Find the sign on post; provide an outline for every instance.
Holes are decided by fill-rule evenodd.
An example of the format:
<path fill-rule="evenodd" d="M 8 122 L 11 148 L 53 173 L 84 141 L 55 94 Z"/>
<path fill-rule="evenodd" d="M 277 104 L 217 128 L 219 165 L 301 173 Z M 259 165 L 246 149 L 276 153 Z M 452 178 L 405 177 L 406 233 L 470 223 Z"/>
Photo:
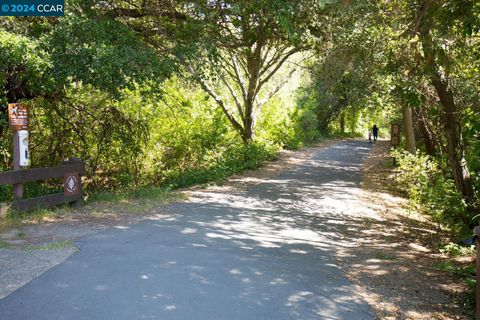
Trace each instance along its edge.
<path fill-rule="evenodd" d="M 29 120 L 28 107 L 25 105 L 17 103 L 10 103 L 8 106 L 8 115 L 10 128 L 13 132 L 13 170 L 21 170 L 23 166 L 29 166 L 28 143 L 28 134 Z M 13 191 L 15 199 L 21 199 L 23 196 L 23 184 L 19 183 L 20 184 L 14 184 L 14 189 Z"/>
<path fill-rule="evenodd" d="M 85 164 L 78 159 L 73 158 L 63 162 L 61 166 L 46 168 L 34 168 L 26 169 L 25 167 L 29 165 L 28 138 L 29 120 L 28 106 L 11 102 L 8 106 L 9 125 L 13 133 L 13 171 L 0 172 L 0 185 L 14 185 L 14 191 L 12 209 L 19 211 L 28 211 L 65 203 L 72 203 L 78 206 L 83 205 L 83 191 L 82 187 L 81 176 L 85 174 Z M 29 182 L 42 181 L 40 180 L 63 178 L 64 180 L 64 191 L 59 193 L 50 194 L 33 198 L 23 199 L 23 184 Z"/>
<path fill-rule="evenodd" d="M 64 195 L 67 196 L 77 195 L 80 193 L 79 186 L 79 174 L 77 173 L 66 173 L 64 177 Z"/>
<path fill-rule="evenodd" d="M 26 105 L 14 103 L 10 103 L 12 104 L 8 104 L 8 109 L 9 121 L 10 129 L 14 132 L 24 130 L 28 130 L 29 124 L 29 119 L 28 108 Z"/>
<path fill-rule="evenodd" d="M 400 144 L 400 126 L 397 124 L 392 124 L 391 127 L 391 146 L 394 147 L 398 147 Z"/>

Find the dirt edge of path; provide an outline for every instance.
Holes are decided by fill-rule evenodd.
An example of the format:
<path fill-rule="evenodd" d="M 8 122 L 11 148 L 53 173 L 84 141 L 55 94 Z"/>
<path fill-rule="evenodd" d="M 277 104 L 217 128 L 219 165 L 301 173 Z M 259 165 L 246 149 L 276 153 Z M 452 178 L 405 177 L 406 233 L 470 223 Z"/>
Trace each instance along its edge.
<path fill-rule="evenodd" d="M 381 218 L 377 220 L 365 220 L 357 223 L 350 235 L 354 248 L 338 257 L 340 264 L 346 272 L 349 279 L 359 287 L 362 296 L 376 312 L 378 319 L 418 319 L 423 320 L 442 319 L 472 319 L 472 315 L 465 311 L 462 302 L 468 289 L 460 278 L 439 269 L 439 265 L 449 259 L 438 251 L 438 243 L 447 240 L 440 227 L 423 216 L 410 210 L 407 200 L 390 193 L 389 186 L 392 182 L 388 177 L 392 170 L 388 165 L 390 160 L 388 157 L 389 141 L 379 141 L 373 147 L 363 169 L 363 188 L 365 192 L 365 203 L 371 205 Z"/>

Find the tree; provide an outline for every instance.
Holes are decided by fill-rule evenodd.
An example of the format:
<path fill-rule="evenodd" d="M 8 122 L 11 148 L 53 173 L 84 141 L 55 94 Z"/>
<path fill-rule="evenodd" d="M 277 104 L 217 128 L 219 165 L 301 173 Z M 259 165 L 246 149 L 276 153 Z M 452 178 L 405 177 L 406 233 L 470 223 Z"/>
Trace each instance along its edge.
<path fill-rule="evenodd" d="M 318 130 L 324 133 L 328 133 L 330 123 L 338 120 L 340 131 L 344 131 L 348 116 L 356 123 L 357 114 L 373 101 L 370 97 L 376 93 L 384 93 L 387 82 L 381 73 L 385 58 L 379 52 L 383 42 L 379 29 L 371 28 L 370 15 L 364 15 L 365 7 L 370 8 L 370 4 L 359 3 L 352 1 L 344 7 L 340 7 L 332 13 L 325 24 L 327 28 L 322 32 L 316 33 L 315 56 L 309 67 L 312 80 L 310 86 L 314 93 L 310 95 L 317 105 L 316 111 L 318 120 Z"/>
<path fill-rule="evenodd" d="M 296 69 L 292 67 L 282 80 L 273 78 L 293 55 L 308 48 L 308 40 L 309 28 L 315 25 L 314 8 L 323 9 L 326 2 L 322 1 L 259 1 L 240 0 L 238 1 L 200 1 L 195 4 L 196 15 L 201 18 L 206 27 L 214 54 L 206 56 L 209 66 L 205 72 L 204 65 L 197 69 L 189 68 L 203 88 L 223 111 L 232 125 L 239 133 L 245 143 L 254 139 L 256 118 L 265 103 L 278 92 Z M 218 93 L 223 87 L 225 94 Z M 274 79 L 275 85 L 268 85 Z"/>
<path fill-rule="evenodd" d="M 37 92 L 46 90 L 46 82 L 48 83 L 49 78 L 48 74 L 51 70 L 50 57 L 48 53 L 40 46 L 39 42 L 23 36 L 19 36 L 9 32 L 4 31 L 0 29 L 0 85 L 2 88 L 2 96 L 12 102 L 14 102 L 25 97 L 31 97 Z"/>
<path fill-rule="evenodd" d="M 473 8 L 473 2 L 452 2 L 423 0 L 419 2 L 413 31 L 418 35 L 423 53 L 423 59 L 425 70 L 431 82 L 437 93 L 439 101 L 442 107 L 444 131 L 447 144 L 447 152 L 457 190 L 464 198 L 469 209 L 475 212 L 479 210 L 476 206 L 475 194 L 467 161 L 465 157 L 465 149 L 462 137 L 461 107 L 457 104 L 451 77 L 449 73 L 448 54 L 442 45 L 449 33 L 454 32 L 453 27 L 465 12 L 465 7 Z"/>
<path fill-rule="evenodd" d="M 73 155 L 82 157 L 87 163 L 91 175 L 109 160 L 105 153 L 117 159 L 139 154 L 146 135 L 145 122 L 124 114 L 118 107 L 116 102 L 122 99 L 126 89 L 132 90 L 140 87 L 157 93 L 162 83 L 174 70 L 170 58 L 159 55 L 125 25 L 106 16 L 87 15 L 77 4 L 71 3 L 70 10 L 78 10 L 78 15 L 70 15 L 59 19 L 37 18 L 18 18 L 1 20 L 0 25 L 0 161 L 3 168 L 8 168 L 11 158 L 9 137 L 6 129 L 7 125 L 6 104 L 21 101 L 29 104 L 32 117 L 30 146 L 35 165 L 51 165 Z M 125 147 L 120 152 L 118 145 Z"/>
<path fill-rule="evenodd" d="M 100 5 L 90 4 L 102 11 L 106 16 L 113 17 L 126 24 L 160 53 L 175 56 L 177 63 L 184 66 L 224 113 L 232 126 L 246 143 L 254 139 L 256 119 L 265 103 L 276 94 L 289 79 L 295 68 L 291 67 L 281 79 L 275 77 L 293 55 L 311 47 L 311 33 L 319 34 L 323 32 L 326 14 L 338 0 L 293 1 L 283 0 L 259 1 L 248 0 L 192 1 L 185 0 L 173 2 L 161 0 L 127 1 L 112 1 Z"/>
<path fill-rule="evenodd" d="M 473 79 L 467 77 L 468 67 L 476 59 L 471 50 L 479 43 L 471 35 L 479 30 L 480 24 L 478 19 L 480 8 L 474 1 L 454 1 L 413 0 L 411 1 L 379 1 L 379 17 L 383 18 L 389 53 L 390 61 L 394 66 L 390 71 L 395 78 L 397 83 L 394 94 L 404 106 L 412 108 L 417 117 L 419 128 L 422 133 L 428 153 L 434 155 L 439 151 L 447 155 L 449 166 L 449 173 L 453 179 L 457 192 L 462 196 L 469 212 L 478 212 L 477 194 L 474 188 L 466 154 L 468 143 L 463 134 L 464 115 L 475 106 L 473 96 L 479 97 L 470 89 L 474 84 Z M 435 127 L 437 132 L 432 132 Z"/>
<path fill-rule="evenodd" d="M 52 82 L 49 74 L 52 67 L 49 54 L 41 48 L 40 43 L 27 37 L 14 34 L 0 29 L 0 129 L 0 137 L 6 125 L 7 109 L 7 103 L 14 103 L 21 99 L 32 98 L 38 95 L 47 93 L 51 88 Z"/>

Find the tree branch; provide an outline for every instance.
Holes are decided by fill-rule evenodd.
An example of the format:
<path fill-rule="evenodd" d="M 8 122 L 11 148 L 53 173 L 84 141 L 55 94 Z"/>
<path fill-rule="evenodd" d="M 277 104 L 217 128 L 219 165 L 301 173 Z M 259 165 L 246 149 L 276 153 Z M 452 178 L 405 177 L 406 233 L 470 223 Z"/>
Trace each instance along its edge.
<path fill-rule="evenodd" d="M 154 6 L 148 7 L 144 0 L 141 7 L 133 8 L 125 8 L 119 7 L 113 8 L 105 13 L 107 15 L 113 18 L 121 17 L 130 18 L 157 17 L 163 17 L 171 19 L 173 21 L 183 21 L 187 20 L 187 15 L 177 11 L 173 8 L 165 9 L 165 7 Z"/>
<path fill-rule="evenodd" d="M 234 100 L 236 106 L 242 120 L 242 122 L 245 118 L 244 113 L 242 109 L 242 107 L 234 90 L 232 87 L 224 77 L 222 77 L 222 82 L 225 84 Z"/>
<path fill-rule="evenodd" d="M 263 76 L 274 64 L 278 62 L 284 52 L 287 48 L 288 47 L 285 47 L 277 49 L 266 65 L 264 66 L 259 74 L 259 77 Z M 266 60 L 267 61 L 268 56 L 265 56 L 264 64 Z"/>
<path fill-rule="evenodd" d="M 260 79 L 257 88 L 257 94 L 266 82 L 267 83 L 271 78 L 280 68 L 290 56 L 291 56 L 295 53 L 300 51 L 302 49 L 298 48 L 293 48 L 285 54 L 283 58 L 281 59 L 280 60 L 270 73 L 262 79 Z"/>
<path fill-rule="evenodd" d="M 257 107 L 258 111 L 260 111 L 264 104 L 268 102 L 271 98 L 277 94 L 280 90 L 290 79 L 290 78 L 296 70 L 297 69 L 292 69 L 289 73 L 287 77 L 285 77 L 283 81 L 282 81 L 261 101 L 257 103 Z"/>
<path fill-rule="evenodd" d="M 198 77 L 195 77 L 195 79 L 200 85 L 204 91 L 208 93 L 222 110 L 234 128 L 240 132 L 241 133 L 243 132 L 243 128 L 239 122 L 229 113 L 227 108 L 223 100 L 217 95 L 213 89 L 209 87 L 207 83 L 202 79 Z M 194 74 L 192 69 L 190 73 Z"/>
<path fill-rule="evenodd" d="M 127 9 L 129 8 L 115 8 L 109 11 L 105 14 L 113 18 L 118 17 L 139 18 L 148 16 L 147 12 L 146 12 L 141 8 Z"/>
<path fill-rule="evenodd" d="M 245 82 L 242 76 L 238 66 L 236 57 L 232 56 L 232 60 L 234 68 L 235 73 L 235 77 L 238 82 L 242 92 L 242 95 L 245 102 L 247 98 L 247 96 L 245 88 Z"/>

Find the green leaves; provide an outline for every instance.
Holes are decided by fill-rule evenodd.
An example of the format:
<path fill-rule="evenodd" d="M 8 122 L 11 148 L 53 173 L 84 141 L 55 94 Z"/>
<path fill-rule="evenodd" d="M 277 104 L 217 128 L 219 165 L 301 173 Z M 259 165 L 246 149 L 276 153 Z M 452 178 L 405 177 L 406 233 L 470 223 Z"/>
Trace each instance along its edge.
<path fill-rule="evenodd" d="M 406 152 L 396 152 L 392 155 L 396 158 L 399 167 L 395 175 L 395 179 L 398 184 L 398 187 L 408 195 L 413 204 L 421 205 L 421 210 L 425 213 L 432 216 L 435 220 L 440 221 L 454 227 L 461 226 L 462 223 L 468 223 L 470 218 L 460 195 L 456 192 L 454 183 L 452 179 L 445 177 L 439 161 L 428 156 L 420 154 L 416 156 Z"/>
<path fill-rule="evenodd" d="M 116 96 L 125 87 L 133 88 L 136 83 L 142 83 L 153 80 L 159 84 L 175 70 L 175 63 L 167 56 L 162 56 L 140 40 L 137 35 L 124 25 L 114 20 L 103 18 L 90 18 L 81 16 L 67 16 L 58 20 L 53 24 L 45 25 L 45 20 L 39 19 L 28 21 L 24 19 L 7 27 L 25 34 L 10 32 L 0 29 L 0 83 L 3 93 L 0 97 L 3 101 L 26 98 L 30 99 L 40 96 L 50 95 L 63 96 L 65 89 L 73 85 L 91 85 Z"/>
<path fill-rule="evenodd" d="M 55 65 L 55 76 L 57 83 L 62 84 L 72 81 L 90 85 L 112 93 L 117 93 L 123 88 L 127 87 L 131 88 L 135 84 L 154 79 L 160 82 L 174 70 L 169 60 L 161 58 L 151 49 L 144 44 L 125 26 L 115 21 L 109 20 L 93 20 L 74 17 L 68 17 L 45 39 L 46 44 L 51 52 L 53 64 Z"/>
<path fill-rule="evenodd" d="M 51 85 L 51 79 L 49 75 L 52 68 L 49 54 L 42 49 L 38 41 L 32 40 L 24 36 L 11 33 L 4 30 L 0 29 L 0 87 L 2 91 L 0 98 L 0 103 L 7 103 L 7 96 L 10 101 L 27 97 L 31 97 L 37 94 L 48 91 Z"/>

